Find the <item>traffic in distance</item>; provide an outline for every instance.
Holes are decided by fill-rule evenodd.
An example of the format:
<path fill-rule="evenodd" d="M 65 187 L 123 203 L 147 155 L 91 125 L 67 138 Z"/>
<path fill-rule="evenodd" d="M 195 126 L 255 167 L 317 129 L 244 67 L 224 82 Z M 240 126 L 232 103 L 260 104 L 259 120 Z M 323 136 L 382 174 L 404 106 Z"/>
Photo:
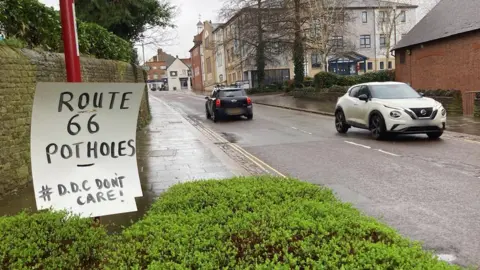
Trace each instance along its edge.
<path fill-rule="evenodd" d="M 206 118 L 211 119 L 216 122 L 222 119 L 233 117 L 239 117 L 244 116 L 249 120 L 253 119 L 253 107 L 251 98 L 247 96 L 247 95 L 244 89 L 235 87 L 215 87 L 210 96 L 205 97 L 206 101 L 205 104 Z"/>

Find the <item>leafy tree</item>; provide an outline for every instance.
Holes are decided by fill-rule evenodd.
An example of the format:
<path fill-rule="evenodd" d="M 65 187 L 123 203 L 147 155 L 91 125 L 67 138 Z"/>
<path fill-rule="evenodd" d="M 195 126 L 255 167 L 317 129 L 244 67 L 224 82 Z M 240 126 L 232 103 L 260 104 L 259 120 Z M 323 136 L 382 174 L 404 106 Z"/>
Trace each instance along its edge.
<path fill-rule="evenodd" d="M 162 28 L 169 27 L 173 27 L 172 21 L 175 11 L 175 7 L 166 0 L 79 0 L 75 0 L 77 18 L 83 21 L 96 23 L 112 32 L 121 38 L 132 41 L 137 40 L 142 33 L 151 28 L 158 27 Z"/>

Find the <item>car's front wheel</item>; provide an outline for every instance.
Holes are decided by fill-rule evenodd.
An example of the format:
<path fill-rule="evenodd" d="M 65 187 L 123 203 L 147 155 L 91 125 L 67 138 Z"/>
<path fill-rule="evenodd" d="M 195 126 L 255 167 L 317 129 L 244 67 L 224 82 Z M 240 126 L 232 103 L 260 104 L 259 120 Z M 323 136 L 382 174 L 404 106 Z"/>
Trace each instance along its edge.
<path fill-rule="evenodd" d="M 429 138 L 430 139 L 435 140 L 440 138 L 443 134 L 443 132 L 429 132 L 431 133 L 427 133 L 427 135 Z"/>
<path fill-rule="evenodd" d="M 335 126 L 338 133 L 342 133 L 343 134 L 347 132 L 349 128 L 349 126 L 346 121 L 345 116 L 342 110 L 337 110 L 337 112 L 335 114 Z"/>
<path fill-rule="evenodd" d="M 380 114 L 376 113 L 371 116 L 369 126 L 373 139 L 380 140 L 386 137 L 386 135 L 387 135 L 385 122 L 383 118 Z"/>
<path fill-rule="evenodd" d="M 253 114 L 250 114 L 246 115 L 246 116 L 248 120 L 252 120 L 253 118 Z"/>

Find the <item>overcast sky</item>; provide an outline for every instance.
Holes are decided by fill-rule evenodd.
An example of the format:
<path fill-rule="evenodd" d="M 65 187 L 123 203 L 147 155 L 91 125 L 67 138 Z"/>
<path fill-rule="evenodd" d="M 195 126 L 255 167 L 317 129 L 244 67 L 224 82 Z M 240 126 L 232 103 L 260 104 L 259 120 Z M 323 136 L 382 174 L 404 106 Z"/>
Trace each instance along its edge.
<path fill-rule="evenodd" d="M 182 58 L 189 58 L 189 50 L 193 45 L 193 37 L 197 32 L 196 24 L 199 20 L 199 15 L 201 15 L 201 21 L 210 20 L 213 22 L 217 22 L 218 12 L 222 4 L 223 0 L 170 0 L 172 4 L 178 7 L 178 13 L 174 22 L 177 26 L 170 36 L 175 37 L 175 40 L 167 42 L 167 44 L 159 44 L 166 52 L 174 56 L 177 55 Z M 417 11 L 417 19 L 419 20 L 425 15 L 425 11 L 431 8 L 437 0 L 405 0 L 408 2 L 420 4 L 420 7 Z M 156 45 L 147 45 L 145 48 L 145 58 L 149 59 L 156 53 L 157 47 Z M 59 0 L 41 0 L 39 1 L 49 6 L 53 6 L 55 9 L 59 9 Z M 142 62 L 142 50 L 141 46 L 137 46 L 140 58 L 140 62 Z"/>

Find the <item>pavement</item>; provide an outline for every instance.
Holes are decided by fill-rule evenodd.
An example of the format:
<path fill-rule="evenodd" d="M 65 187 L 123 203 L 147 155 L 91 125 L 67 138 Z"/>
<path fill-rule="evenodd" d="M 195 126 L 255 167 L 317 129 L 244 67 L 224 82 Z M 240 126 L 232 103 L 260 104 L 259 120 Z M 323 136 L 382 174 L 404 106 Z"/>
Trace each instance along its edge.
<path fill-rule="evenodd" d="M 137 157 L 139 173 L 144 196 L 137 199 L 137 212 L 106 216 L 101 218 L 101 222 L 108 225 L 112 232 L 141 218 L 148 209 L 153 201 L 172 185 L 184 182 L 206 179 L 220 179 L 238 176 L 255 174 L 256 167 L 247 161 L 242 160 L 243 156 L 233 159 L 218 147 L 212 139 L 202 133 L 177 111 L 168 106 L 164 101 L 150 95 L 150 101 L 152 120 L 148 127 L 137 133 Z M 26 188 L 14 194 L 5 197 L 0 200 L 0 215 L 13 215 L 24 209 L 36 210 L 33 188 L 31 185 Z"/>
<path fill-rule="evenodd" d="M 334 115 L 335 103 L 331 102 L 325 102 L 302 98 L 295 98 L 281 93 L 277 94 L 265 95 L 254 95 L 252 98 L 255 103 L 265 105 L 288 109 L 293 109 L 313 113 L 327 115 Z M 480 119 L 478 118 L 458 116 L 448 116 L 447 129 L 450 131 L 472 135 L 480 136 Z"/>
<path fill-rule="evenodd" d="M 327 186 L 333 189 L 339 198 L 350 203 L 368 215 L 375 217 L 395 228 L 406 237 L 424 242 L 424 247 L 460 265 L 480 264 L 480 137 L 448 132 L 439 141 L 431 141 L 422 135 L 402 136 L 390 141 L 376 141 L 371 139 L 368 131 L 352 129 L 345 135 L 336 134 L 333 117 L 254 104 L 254 117 L 253 121 L 243 120 L 224 121 L 215 124 L 205 117 L 205 101 L 202 96 L 175 92 L 150 92 L 151 95 L 161 99 L 200 129 L 207 129 L 219 141 L 223 138 L 232 147 L 238 147 L 250 155 L 250 161 L 255 161 L 274 174 L 292 176 L 314 184 Z"/>

